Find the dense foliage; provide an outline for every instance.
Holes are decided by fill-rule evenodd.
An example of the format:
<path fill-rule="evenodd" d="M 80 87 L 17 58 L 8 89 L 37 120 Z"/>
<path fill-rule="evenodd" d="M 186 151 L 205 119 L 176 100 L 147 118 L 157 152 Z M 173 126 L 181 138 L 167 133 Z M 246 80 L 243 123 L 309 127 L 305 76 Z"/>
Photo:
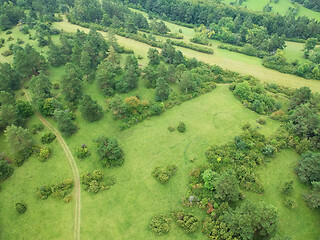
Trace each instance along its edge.
<path fill-rule="evenodd" d="M 166 215 L 162 214 L 156 214 L 152 219 L 150 225 L 151 230 L 156 233 L 161 235 L 162 234 L 168 233 L 170 229 L 170 220 Z"/>
<path fill-rule="evenodd" d="M 65 198 L 63 199 L 67 202 L 69 201 L 69 197 L 68 196 L 71 192 L 72 188 L 74 184 L 72 180 L 68 179 L 60 183 L 49 185 L 45 185 L 37 189 L 37 194 L 39 198 L 44 200 L 51 196 L 55 198 Z"/>
<path fill-rule="evenodd" d="M 124 162 L 124 154 L 118 143 L 116 139 L 104 137 L 102 136 L 97 139 L 96 138 L 97 148 L 97 153 L 99 157 L 101 164 L 104 166 L 110 167 L 115 166 L 119 166 L 123 164 Z"/>
<path fill-rule="evenodd" d="M 177 170 L 177 166 L 173 164 L 165 167 L 157 167 L 153 170 L 152 174 L 154 178 L 156 178 L 159 182 L 164 183 L 165 183 L 174 175 L 176 170 Z"/>
<path fill-rule="evenodd" d="M 105 177 L 102 171 L 103 170 L 94 170 L 92 174 L 88 172 L 82 174 L 81 177 L 81 182 L 83 185 L 86 191 L 94 193 L 100 192 L 98 191 L 103 190 L 109 189 L 110 186 L 114 184 L 115 184 L 115 180 L 111 177 L 110 177 L 107 179 L 105 179 Z"/>

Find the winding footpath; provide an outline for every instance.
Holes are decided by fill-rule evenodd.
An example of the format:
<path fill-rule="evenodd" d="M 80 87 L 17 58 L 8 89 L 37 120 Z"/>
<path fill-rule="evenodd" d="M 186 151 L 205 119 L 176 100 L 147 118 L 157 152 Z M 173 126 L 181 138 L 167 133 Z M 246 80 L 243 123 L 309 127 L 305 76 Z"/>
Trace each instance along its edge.
<path fill-rule="evenodd" d="M 57 129 L 52 126 L 49 122 L 44 119 L 40 112 L 37 111 L 35 112 L 37 116 L 41 121 L 52 133 L 56 135 L 57 139 L 64 151 L 66 155 L 73 173 L 74 178 L 75 194 L 75 207 L 74 228 L 74 239 L 76 240 L 80 240 L 80 232 L 81 210 L 81 195 L 80 180 L 78 168 L 75 161 L 73 156 L 68 146 L 63 138 Z M 32 100 L 31 97 L 25 89 L 23 90 L 28 101 L 32 104 Z"/>

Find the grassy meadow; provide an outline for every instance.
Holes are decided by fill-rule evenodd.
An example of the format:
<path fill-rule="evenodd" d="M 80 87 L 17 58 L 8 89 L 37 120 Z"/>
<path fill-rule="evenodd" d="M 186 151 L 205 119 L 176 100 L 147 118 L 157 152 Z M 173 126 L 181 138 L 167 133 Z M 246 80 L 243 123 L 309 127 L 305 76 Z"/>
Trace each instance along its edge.
<path fill-rule="evenodd" d="M 200 228 L 193 234 L 187 235 L 173 223 L 169 234 L 159 237 L 148 228 L 151 217 L 156 213 L 164 213 L 183 208 L 181 200 L 187 190 L 188 174 L 191 169 L 206 162 L 205 151 L 209 146 L 225 144 L 241 133 L 241 125 L 248 122 L 257 127 L 256 120 L 261 116 L 244 107 L 229 90 L 227 85 L 219 85 L 214 90 L 166 111 L 159 116 L 148 119 L 124 131 L 119 130 L 119 122 L 114 120 L 110 112 L 106 112 L 100 121 L 90 123 L 85 121 L 77 111 L 76 123 L 79 127 L 78 133 L 65 139 L 74 156 L 77 148 L 83 144 L 87 145 L 92 154 L 84 160 L 76 159 L 80 174 L 97 169 L 103 169 L 104 175 L 116 177 L 116 184 L 109 189 L 95 194 L 86 192 L 82 187 L 81 200 L 81 239 L 207 239 L 202 233 Z M 50 197 L 46 200 L 39 199 L 36 195 L 36 189 L 45 184 L 53 184 L 73 177 L 67 158 L 56 139 L 50 146 L 53 150 L 51 158 L 45 162 L 41 162 L 35 157 L 30 158 L 23 166 L 16 168 L 14 174 L 0 185 L 0 231 L 2 239 L 73 239 L 74 199 L 69 203 Z M 317 223 L 320 218 L 308 209 L 300 194 L 308 188 L 299 183 L 293 171 L 299 156 L 292 151 L 284 150 L 259 170 L 261 181 L 265 187 L 265 194 L 261 195 L 245 192 L 246 198 L 255 201 L 263 201 L 275 205 L 279 211 L 280 224 L 279 235 L 291 235 L 293 240 L 300 240 L 303 235 L 309 237 L 304 239 L 316 240 L 320 233 Z M 260 59 L 218 48 L 219 42 L 210 40 L 215 53 L 211 55 L 180 47 L 176 47 L 187 57 L 195 57 L 199 60 L 241 73 L 254 76 L 265 82 L 274 83 L 296 88 L 307 85 L 314 91 L 320 92 L 320 83 L 315 80 L 308 80 L 262 67 Z M 102 168 L 98 159 L 94 140 L 100 135 L 116 138 L 125 154 L 125 164 L 117 168 Z M 295 180 L 293 196 L 296 202 L 294 209 L 287 209 L 279 199 L 279 184 L 286 180 L 288 175 Z M 148 63 L 147 52 L 150 46 L 127 38 L 116 36 L 119 44 L 133 50 L 135 54 L 144 57 L 138 61 L 143 67 Z M 177 164 L 177 172 L 167 184 L 161 185 L 150 174 L 156 166 L 165 166 L 169 164 Z M 94 83 L 84 82 L 84 90 L 106 110 L 106 99 Z M 154 98 L 154 90 L 146 89 L 140 80 L 138 88 L 121 96 L 125 97 L 138 94 L 142 100 L 150 100 Z M 295 43 L 287 43 L 286 55 L 290 59 L 302 58 L 303 54 L 302 50 L 303 45 Z M 9 45 L 19 38 L 36 46 L 37 42 L 20 32 L 18 27 L 14 27 L 11 34 L 15 39 L 0 49 L 0 54 L 8 49 Z M 276 132 L 281 123 L 267 118 L 267 125 L 259 125 L 258 131 L 268 136 Z M 65 21 L 54 23 L 54 27 L 69 32 L 75 32 L 78 28 L 88 33 L 89 29 L 74 25 Z M 181 28 L 187 42 L 194 34 L 194 30 L 170 23 L 166 23 L 173 33 Z M 59 82 L 64 73 L 64 67 L 50 68 L 49 77 L 52 82 Z M 28 209 L 24 215 L 18 215 L 14 207 L 14 200 L 24 200 Z M 167 131 L 169 126 L 177 127 L 179 121 L 183 121 L 187 128 L 185 133 Z M 185 210 L 192 211 L 201 221 L 206 216 L 205 212 L 195 208 Z M 7 151 L 4 135 L 0 133 L 0 152 Z M 40 122 L 34 114 L 27 126 Z M 34 137 L 39 144 L 42 134 L 49 131 L 45 129 Z M 0 55 L 0 62 L 12 62 L 12 56 L 6 58 Z M 48 48 L 35 48 L 44 54 Z M 53 119 L 47 119 L 52 125 L 57 126 Z M 61 92 L 55 89 L 54 94 L 59 97 Z M 0 38 L 10 37 L 2 32 Z M 107 38 L 107 33 L 102 32 L 103 36 Z M 58 35 L 52 39 L 57 42 Z M 25 97 L 18 92 L 19 98 Z"/>

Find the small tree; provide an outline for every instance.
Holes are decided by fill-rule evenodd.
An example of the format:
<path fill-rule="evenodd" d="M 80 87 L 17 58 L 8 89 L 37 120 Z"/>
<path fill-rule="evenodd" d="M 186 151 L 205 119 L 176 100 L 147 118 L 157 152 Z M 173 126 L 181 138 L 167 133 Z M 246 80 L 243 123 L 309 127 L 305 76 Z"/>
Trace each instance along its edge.
<path fill-rule="evenodd" d="M 55 110 L 54 115 L 54 117 L 56 120 L 57 121 L 59 130 L 64 133 L 68 136 L 70 136 L 76 132 L 77 130 L 77 126 L 73 123 L 71 118 L 70 115 L 70 111 L 68 110 Z"/>
<path fill-rule="evenodd" d="M 18 213 L 21 214 L 25 213 L 25 212 L 27 208 L 27 206 L 21 202 L 16 202 L 15 205 L 15 207 Z"/>
<path fill-rule="evenodd" d="M 157 80 L 155 96 L 155 100 L 158 101 L 162 101 L 160 102 L 167 100 L 169 96 L 170 92 L 170 88 L 167 82 L 162 78 L 158 78 Z"/>
<path fill-rule="evenodd" d="M 120 148 L 116 139 L 112 139 L 108 138 L 101 136 L 103 137 L 99 137 L 96 141 L 98 145 L 97 148 L 97 153 L 103 166 L 109 166 L 107 167 L 114 166 L 119 166 L 123 164 L 124 160 L 124 154 L 121 148 Z"/>
<path fill-rule="evenodd" d="M 84 95 L 81 101 L 80 102 L 80 111 L 84 119 L 85 119 L 90 122 L 96 121 L 101 119 L 103 116 L 102 107 L 99 105 L 98 105 L 96 101 L 92 100 L 91 96 L 89 95 Z"/>
<path fill-rule="evenodd" d="M 282 187 L 282 191 L 284 194 L 288 194 L 288 193 L 292 192 L 293 188 L 293 180 L 289 180 L 291 181 L 287 181 L 283 183 Z"/>
<path fill-rule="evenodd" d="M 186 131 L 186 125 L 182 122 L 180 121 L 178 126 L 177 129 L 180 133 L 182 133 Z"/>

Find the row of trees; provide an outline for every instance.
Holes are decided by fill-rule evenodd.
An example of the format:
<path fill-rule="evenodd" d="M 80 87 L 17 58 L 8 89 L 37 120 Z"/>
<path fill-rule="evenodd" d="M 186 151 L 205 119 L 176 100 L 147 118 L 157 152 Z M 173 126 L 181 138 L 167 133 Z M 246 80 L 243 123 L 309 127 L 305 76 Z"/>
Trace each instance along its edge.
<path fill-rule="evenodd" d="M 174 0 L 129 0 L 129 3 L 137 7 L 141 7 L 148 12 L 151 12 L 174 21 L 176 21 L 198 25 L 203 24 L 208 27 L 211 24 L 218 24 L 220 19 L 224 17 L 229 17 L 240 26 L 245 22 L 250 22 L 254 25 L 266 28 L 268 35 L 275 34 L 279 36 L 284 35 L 289 38 L 301 38 L 306 39 L 310 37 L 316 37 L 320 32 L 320 25 L 315 20 L 311 20 L 306 17 L 282 16 L 278 14 L 277 15 L 250 11 L 244 8 L 238 8 L 228 5 L 211 2 L 200 3 L 196 2 L 181 0 L 178 1 Z M 251 30 L 250 26 L 248 29 Z"/>

